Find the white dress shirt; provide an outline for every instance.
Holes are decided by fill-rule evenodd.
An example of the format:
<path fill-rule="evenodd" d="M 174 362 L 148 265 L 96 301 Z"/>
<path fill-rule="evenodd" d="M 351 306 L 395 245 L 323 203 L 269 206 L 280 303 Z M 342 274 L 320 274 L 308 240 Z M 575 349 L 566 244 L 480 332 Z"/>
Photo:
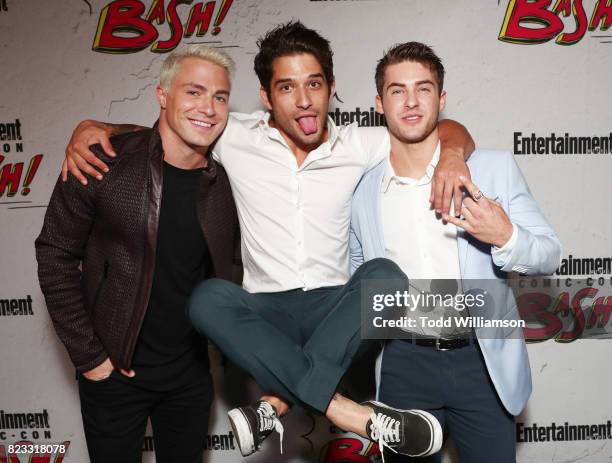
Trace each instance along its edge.
<path fill-rule="evenodd" d="M 338 128 L 328 117 L 328 140 L 310 153 L 299 168 L 295 156 L 278 130 L 269 126 L 270 113 L 258 112 L 252 114 L 231 113 L 225 131 L 213 149 L 213 155 L 227 171 L 237 207 L 241 232 L 241 246 L 244 269 L 243 287 L 250 292 L 276 292 L 299 288 L 306 290 L 347 283 L 349 276 L 349 261 L 348 244 L 352 194 L 363 174 L 377 164 L 388 154 L 390 147 L 387 131 L 383 128 L 360 128 L 355 124 Z"/>
<path fill-rule="evenodd" d="M 397 176 L 388 158 L 386 172 L 381 186 L 382 196 L 381 204 L 386 257 L 394 261 L 410 279 L 414 290 L 429 292 L 428 284 L 431 279 L 452 279 L 457 281 L 461 292 L 461 275 L 457 239 L 457 229 L 455 225 L 445 222 L 441 218 L 431 207 L 429 202 L 432 178 L 440 156 L 440 143 L 438 143 L 432 158 L 426 169 L 425 175 L 418 179 Z M 502 248 L 492 247 L 493 261 L 503 263 L 507 260 L 516 241 L 517 229 L 513 224 L 513 236 Z M 441 333 L 439 329 L 424 328 L 419 334 L 438 337 Z M 463 329 L 446 330 L 446 337 L 452 337 L 464 333 Z M 440 308 L 433 313 L 442 315 L 448 312 Z"/>
<path fill-rule="evenodd" d="M 417 279 L 461 279 L 457 243 L 457 230 L 455 226 L 444 222 L 430 206 L 429 199 L 433 174 L 440 158 L 440 142 L 438 144 L 424 176 L 418 179 L 397 176 L 388 160 L 387 171 L 383 178 L 382 191 L 382 206 L 383 226 L 387 257 L 396 262 L 409 277 Z M 507 243 L 501 248 L 492 245 L 492 258 L 496 265 L 502 267 L 508 259 L 517 239 L 517 227 L 513 223 L 513 233 Z"/>
<path fill-rule="evenodd" d="M 419 179 L 397 176 L 389 160 L 382 186 L 382 218 L 387 257 L 397 263 L 410 279 L 461 279 L 457 241 L 457 231 L 454 225 L 445 223 L 431 207 L 429 200 L 434 170 L 439 160 L 440 143 L 437 147 L 424 175 Z"/>

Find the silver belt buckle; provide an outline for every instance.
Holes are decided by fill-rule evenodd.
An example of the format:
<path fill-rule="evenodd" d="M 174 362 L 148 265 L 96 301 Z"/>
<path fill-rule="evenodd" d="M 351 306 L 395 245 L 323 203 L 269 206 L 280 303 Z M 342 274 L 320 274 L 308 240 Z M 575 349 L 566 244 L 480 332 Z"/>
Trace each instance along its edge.
<path fill-rule="evenodd" d="M 441 348 L 440 345 L 440 338 L 436 338 L 435 345 L 436 350 L 441 351 L 447 351 L 451 349 L 445 348 Z"/>

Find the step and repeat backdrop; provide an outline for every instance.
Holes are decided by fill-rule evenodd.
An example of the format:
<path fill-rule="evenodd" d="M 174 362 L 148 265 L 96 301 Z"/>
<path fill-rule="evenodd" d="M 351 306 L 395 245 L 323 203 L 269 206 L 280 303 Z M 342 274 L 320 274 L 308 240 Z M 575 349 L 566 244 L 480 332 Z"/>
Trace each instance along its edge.
<path fill-rule="evenodd" d="M 238 64 L 231 97 L 231 109 L 245 112 L 261 109 L 253 66 L 257 37 L 281 22 L 297 18 L 329 39 L 334 50 L 337 95 L 329 111 L 337 124 L 384 125 L 384 120 L 374 112 L 374 67 L 387 46 L 415 39 L 431 45 L 443 59 L 447 70 L 445 86 L 449 96 L 444 116 L 458 120 L 468 127 L 479 147 L 512 150 L 537 200 L 564 243 L 564 256 L 552 286 L 539 279 L 524 279 L 519 283 L 537 296 L 520 305 L 530 323 L 526 329 L 535 390 L 525 411 L 516 420 L 518 462 L 612 462 L 611 343 L 607 338 L 612 310 L 612 153 L 612 0 L 223 0 L 211 1 L 183 0 L 0 0 L 0 219 L 2 226 L 0 250 L 0 463 L 87 462 L 74 370 L 52 327 L 37 280 L 34 247 L 71 131 L 84 118 L 151 125 L 159 112 L 154 93 L 162 60 L 179 45 L 204 42 L 228 51 Z M 377 447 L 331 426 L 327 421 L 296 409 L 286 418 L 284 452 L 281 456 L 276 437 L 265 443 L 263 451 L 247 460 L 253 462 L 373 462 L 381 459 Z M 212 463 L 243 461 L 226 418 L 226 410 L 256 396 L 258 388 L 241 372 L 224 363 L 218 352 L 211 347 L 216 394 L 205 460 Z M 366 360 L 347 377 L 342 390 L 358 400 L 372 395 L 373 372 Z M 68 453 L 55 451 L 30 457 L 9 455 L 8 445 L 16 443 L 63 444 Z M 150 430 L 145 440 L 143 462 L 155 462 Z M 451 444 L 445 451 L 446 461 L 456 461 Z"/>

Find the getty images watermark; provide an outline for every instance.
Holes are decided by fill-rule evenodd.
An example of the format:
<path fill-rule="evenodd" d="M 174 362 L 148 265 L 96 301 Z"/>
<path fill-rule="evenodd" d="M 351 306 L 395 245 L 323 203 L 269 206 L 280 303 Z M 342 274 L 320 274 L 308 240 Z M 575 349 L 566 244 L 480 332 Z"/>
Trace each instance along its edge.
<path fill-rule="evenodd" d="M 454 327 L 461 328 L 472 327 L 494 322 L 486 320 L 481 317 L 463 316 L 463 310 L 481 308 L 485 305 L 485 294 L 436 294 L 419 292 L 415 294 L 405 291 L 395 291 L 395 294 L 374 294 L 372 300 L 372 310 L 377 313 L 387 309 L 398 309 L 400 314 L 395 317 L 386 318 L 381 315 L 374 315 L 372 322 L 373 326 L 377 328 L 395 327 L 400 328 L 415 328 L 419 326 L 426 328 L 449 328 Z M 438 318 L 423 313 L 438 311 Z M 457 314 L 450 312 L 450 316 L 444 316 L 449 308 L 455 310 Z M 418 310 L 419 316 L 412 314 Z M 411 315 L 403 315 L 406 311 Z"/>
<path fill-rule="evenodd" d="M 447 338 L 467 337 L 475 333 L 479 339 L 503 339 L 524 337 L 529 340 L 539 341 L 552 338 L 565 342 L 579 338 L 612 339 L 612 276 L 572 278 L 527 277 L 487 280 L 369 280 L 362 282 L 361 319 L 362 339 L 410 339 L 416 337 Z"/>
<path fill-rule="evenodd" d="M 362 282 L 362 337 L 366 339 L 390 339 L 419 337 L 448 338 L 469 336 L 476 329 L 480 338 L 517 338 L 521 336 L 521 328 L 525 327 L 525 321 L 519 317 L 511 288 L 502 280 L 471 280 L 467 281 L 434 279 L 414 280 L 370 280 Z"/>

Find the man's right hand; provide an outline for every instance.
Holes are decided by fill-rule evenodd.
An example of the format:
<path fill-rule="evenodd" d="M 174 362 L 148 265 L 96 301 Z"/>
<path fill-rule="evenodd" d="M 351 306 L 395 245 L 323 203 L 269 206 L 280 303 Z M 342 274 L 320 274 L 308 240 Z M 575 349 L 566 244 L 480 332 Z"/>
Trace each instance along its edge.
<path fill-rule="evenodd" d="M 114 367 L 109 357 L 105 361 L 93 369 L 82 374 L 87 379 L 91 381 L 100 381 L 108 378 L 111 374 L 114 369 Z M 133 370 L 129 370 L 119 369 L 120 373 L 130 378 L 135 376 L 135 372 Z"/>
<path fill-rule="evenodd" d="M 100 381 L 108 378 L 114 369 L 114 367 L 109 357 L 104 362 L 91 370 L 88 371 L 82 374 L 87 379 L 91 381 Z"/>
<path fill-rule="evenodd" d="M 100 144 L 107 155 L 115 158 L 116 155 L 110 142 L 109 138 L 112 132 L 112 126 L 104 123 L 92 120 L 86 120 L 79 123 L 73 133 L 65 152 L 66 158 L 63 163 L 61 175 L 63 181 L 67 181 L 68 177 L 68 171 L 78 179 L 84 185 L 88 184 L 84 173 L 93 177 L 98 180 L 102 179 L 102 172 L 108 172 L 108 167 L 105 163 L 98 159 L 94 153 L 90 151 L 89 146 L 96 144 Z"/>

